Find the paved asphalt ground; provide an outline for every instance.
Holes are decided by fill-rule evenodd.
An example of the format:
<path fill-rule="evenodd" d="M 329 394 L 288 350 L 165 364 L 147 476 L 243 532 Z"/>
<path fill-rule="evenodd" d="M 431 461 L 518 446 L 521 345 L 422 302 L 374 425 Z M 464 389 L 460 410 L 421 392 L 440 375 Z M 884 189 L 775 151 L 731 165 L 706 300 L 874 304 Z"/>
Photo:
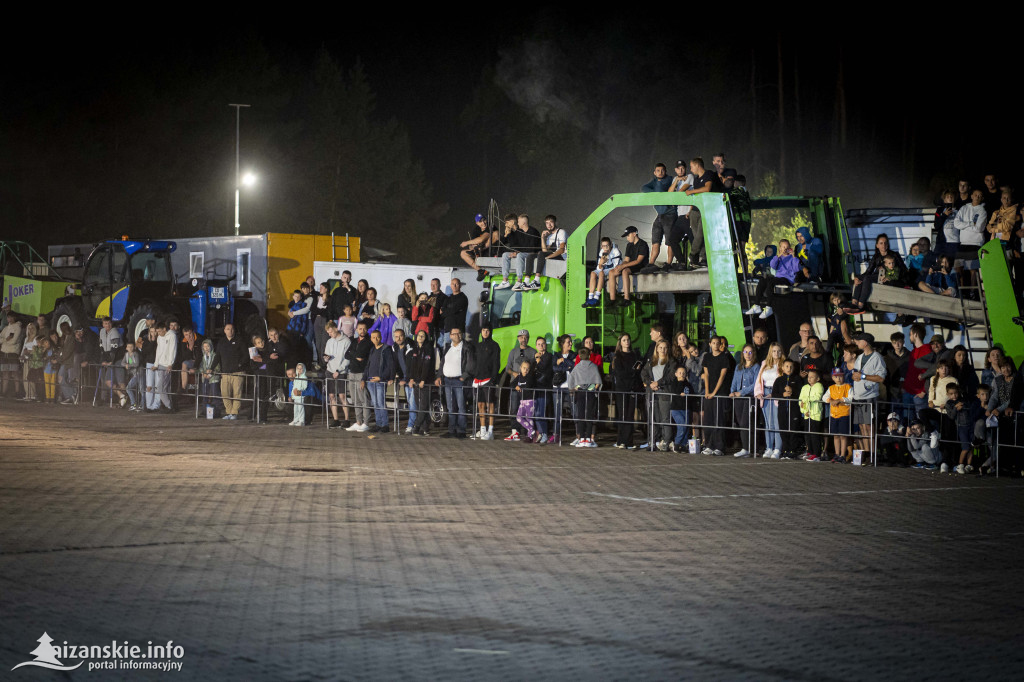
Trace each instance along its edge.
<path fill-rule="evenodd" d="M 190 415 L 143 416 L 104 408 L 30 406 L 5 400 L 0 407 L 0 675 L 11 680 L 98 679 L 331 680 L 791 679 L 796 680 L 1021 679 L 1024 612 L 1024 482 L 850 466 L 565 448 L 388 436 L 377 438 L 280 425 L 194 421 Z M 174 643 L 184 647 L 181 673 L 23 669 L 44 630 L 59 644 Z"/>

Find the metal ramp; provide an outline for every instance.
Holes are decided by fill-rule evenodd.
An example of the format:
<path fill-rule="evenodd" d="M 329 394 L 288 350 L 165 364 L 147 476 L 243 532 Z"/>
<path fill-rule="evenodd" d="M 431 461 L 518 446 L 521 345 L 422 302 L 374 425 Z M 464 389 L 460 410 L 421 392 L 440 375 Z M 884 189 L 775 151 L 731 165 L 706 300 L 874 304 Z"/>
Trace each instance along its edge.
<path fill-rule="evenodd" d="M 633 276 L 634 291 L 639 294 L 660 293 L 711 292 L 711 282 L 708 270 L 670 272 L 657 274 L 637 275 Z"/>
<path fill-rule="evenodd" d="M 566 275 L 567 264 L 566 260 L 560 258 L 552 259 L 541 258 L 537 260 L 538 273 L 525 273 L 528 274 L 539 274 L 546 277 L 560 278 Z M 500 274 L 501 270 L 501 257 L 481 256 L 476 259 L 477 265 L 487 270 L 492 274 Z M 514 270 L 509 274 L 514 274 Z"/>
<path fill-rule="evenodd" d="M 873 287 L 868 302 L 872 309 L 921 317 L 936 318 L 971 325 L 987 325 L 987 316 L 982 302 L 923 292 L 919 290 L 907 289 L 889 286 L 878 285 Z"/>

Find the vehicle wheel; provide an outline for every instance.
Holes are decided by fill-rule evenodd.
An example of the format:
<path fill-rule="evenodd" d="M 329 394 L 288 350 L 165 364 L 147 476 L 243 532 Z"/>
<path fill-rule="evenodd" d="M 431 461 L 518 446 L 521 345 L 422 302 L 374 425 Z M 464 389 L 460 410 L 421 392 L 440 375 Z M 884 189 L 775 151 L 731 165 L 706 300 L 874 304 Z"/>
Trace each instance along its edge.
<path fill-rule="evenodd" d="M 236 321 L 235 323 L 236 333 L 242 334 L 247 343 L 250 343 L 253 336 L 258 335 L 266 339 L 268 328 L 266 322 L 256 312 L 241 316 L 236 312 Z"/>
<path fill-rule="evenodd" d="M 156 304 L 150 303 L 144 303 L 136 308 L 129 320 L 126 330 L 126 341 L 134 341 L 139 338 L 147 326 L 146 322 L 147 316 L 152 315 L 154 320 L 158 321 L 167 319 L 167 312 L 163 308 Z"/>
<path fill-rule="evenodd" d="M 433 394 L 431 397 L 429 414 L 431 421 L 435 426 L 441 424 L 445 417 L 445 409 L 441 395 L 439 394 L 435 396 Z"/>
<path fill-rule="evenodd" d="M 56 330 L 60 336 L 63 336 L 63 325 L 67 324 L 72 331 L 78 326 L 86 326 L 88 321 L 81 298 L 75 298 L 66 300 L 58 304 L 54 310 L 52 316 L 52 329 Z"/>

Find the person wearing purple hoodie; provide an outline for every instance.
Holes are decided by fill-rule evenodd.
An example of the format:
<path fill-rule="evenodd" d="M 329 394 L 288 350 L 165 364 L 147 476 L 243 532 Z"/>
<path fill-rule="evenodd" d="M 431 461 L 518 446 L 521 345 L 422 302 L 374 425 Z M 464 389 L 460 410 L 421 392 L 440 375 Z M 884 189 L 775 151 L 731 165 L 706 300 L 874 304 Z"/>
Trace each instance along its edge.
<path fill-rule="evenodd" d="M 774 273 L 763 276 L 758 283 L 755 293 L 755 303 L 751 308 L 744 312 L 745 315 L 758 315 L 760 319 L 766 319 L 773 314 L 774 292 L 776 286 L 792 286 L 800 269 L 800 261 L 795 255 L 789 240 L 782 239 L 779 243 L 778 254 L 770 260 L 769 266 Z M 760 302 L 765 304 L 763 310 Z"/>

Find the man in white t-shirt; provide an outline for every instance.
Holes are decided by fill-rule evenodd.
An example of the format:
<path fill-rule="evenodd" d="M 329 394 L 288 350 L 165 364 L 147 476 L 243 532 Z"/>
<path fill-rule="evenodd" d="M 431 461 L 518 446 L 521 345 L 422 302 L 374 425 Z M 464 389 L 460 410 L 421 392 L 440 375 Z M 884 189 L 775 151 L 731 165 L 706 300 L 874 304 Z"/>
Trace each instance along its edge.
<path fill-rule="evenodd" d="M 553 215 L 547 215 L 545 218 L 545 227 L 542 233 L 541 246 L 544 259 L 557 259 L 566 260 L 567 256 L 566 251 L 566 246 L 567 236 L 565 230 L 557 227 L 557 218 Z"/>

